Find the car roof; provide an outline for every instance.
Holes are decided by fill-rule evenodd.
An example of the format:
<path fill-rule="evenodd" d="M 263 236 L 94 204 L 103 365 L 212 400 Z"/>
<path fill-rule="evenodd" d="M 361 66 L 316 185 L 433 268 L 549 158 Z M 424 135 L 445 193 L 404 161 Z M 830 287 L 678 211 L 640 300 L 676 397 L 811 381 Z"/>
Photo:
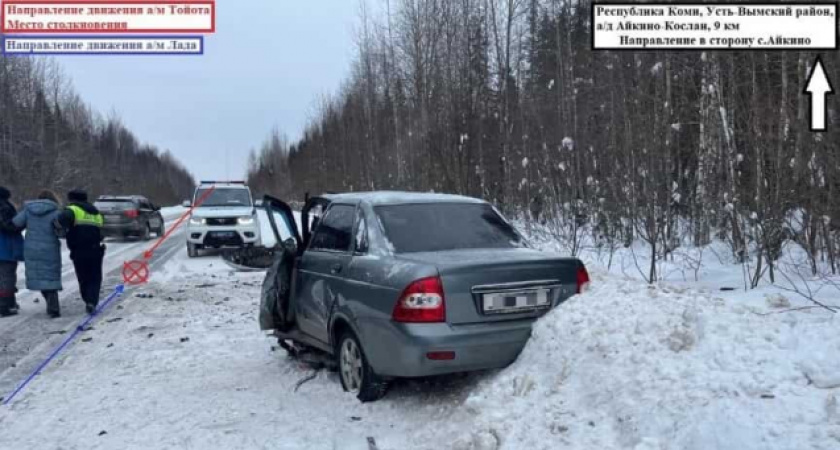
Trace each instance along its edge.
<path fill-rule="evenodd" d="M 397 191 L 374 191 L 370 192 L 358 192 L 334 194 L 326 194 L 322 196 L 333 202 L 354 202 L 361 201 L 366 202 L 374 206 L 379 205 L 413 204 L 420 203 L 461 203 L 482 204 L 487 202 L 482 200 L 466 196 L 447 194 Z"/>
<path fill-rule="evenodd" d="M 228 183 L 211 183 L 207 184 L 203 184 L 199 185 L 198 189 L 208 189 L 213 186 L 216 189 L 233 189 L 250 190 L 248 186 L 246 185 L 235 183 L 234 184 Z"/>
<path fill-rule="evenodd" d="M 149 200 L 143 196 L 132 195 L 124 196 L 116 196 L 104 195 L 98 197 L 96 201 L 105 201 L 109 200 L 124 201 L 128 201 Z"/>

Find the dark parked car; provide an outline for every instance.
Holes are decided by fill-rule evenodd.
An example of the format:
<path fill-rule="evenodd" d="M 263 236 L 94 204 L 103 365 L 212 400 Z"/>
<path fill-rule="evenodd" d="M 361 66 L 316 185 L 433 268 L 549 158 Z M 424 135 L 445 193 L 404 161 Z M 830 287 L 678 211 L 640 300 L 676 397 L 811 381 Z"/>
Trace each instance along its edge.
<path fill-rule="evenodd" d="M 114 237 L 118 238 L 137 237 L 150 240 L 152 232 L 161 237 L 165 232 L 165 223 L 159 207 L 152 204 L 147 198 L 140 196 L 100 196 L 94 204 L 100 211 L 104 219 L 103 233 L 105 237 Z"/>
<path fill-rule="evenodd" d="M 314 348 L 334 357 L 344 389 L 357 395 L 362 402 L 376 400 L 385 393 L 389 378 L 416 377 L 505 367 L 516 359 L 528 340 L 533 321 L 588 286 L 589 276 L 581 260 L 534 250 L 492 205 L 478 199 L 448 195 L 386 192 L 331 195 L 310 199 L 300 214 L 300 232 L 291 208 L 281 201 L 267 196 L 263 204 L 278 246 L 274 261 L 264 281 L 260 323 L 263 330 L 273 330 L 283 347 L 294 353 L 301 349 Z M 311 219 L 310 210 L 323 208 L 323 217 Z"/>

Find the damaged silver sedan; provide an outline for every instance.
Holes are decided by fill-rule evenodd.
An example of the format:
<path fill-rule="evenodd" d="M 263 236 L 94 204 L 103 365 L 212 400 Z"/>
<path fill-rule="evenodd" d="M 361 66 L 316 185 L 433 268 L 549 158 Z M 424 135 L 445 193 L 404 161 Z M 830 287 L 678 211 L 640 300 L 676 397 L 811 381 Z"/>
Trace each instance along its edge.
<path fill-rule="evenodd" d="M 534 250 L 502 215 L 487 202 L 467 197 L 435 194 L 380 192 L 331 195 L 309 199 L 298 220 L 289 205 L 277 199 L 267 196 L 263 203 L 277 244 L 268 259 L 262 256 L 263 265 L 272 259 L 263 287 L 260 323 L 263 330 L 271 331 L 291 353 L 313 348 L 334 359 L 344 388 L 364 402 L 376 400 L 385 395 L 389 380 L 402 377 L 418 377 L 505 367 L 516 359 L 529 338 L 533 321 L 587 287 L 590 277 L 580 260 Z M 316 208 L 324 211 L 319 218 L 310 213 Z"/>

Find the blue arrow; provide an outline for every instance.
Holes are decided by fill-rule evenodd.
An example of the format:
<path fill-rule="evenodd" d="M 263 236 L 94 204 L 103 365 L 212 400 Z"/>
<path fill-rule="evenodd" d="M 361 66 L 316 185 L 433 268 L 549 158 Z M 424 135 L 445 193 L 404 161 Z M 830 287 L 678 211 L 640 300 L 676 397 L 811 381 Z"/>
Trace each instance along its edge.
<path fill-rule="evenodd" d="M 125 286 L 121 284 L 116 286 L 114 292 L 95 310 L 79 325 L 76 328 L 50 355 L 46 360 L 42 363 L 4 400 L 3 405 L 8 405 L 18 393 L 22 391 L 58 354 L 77 336 L 103 311 L 116 299 L 124 293 Z"/>

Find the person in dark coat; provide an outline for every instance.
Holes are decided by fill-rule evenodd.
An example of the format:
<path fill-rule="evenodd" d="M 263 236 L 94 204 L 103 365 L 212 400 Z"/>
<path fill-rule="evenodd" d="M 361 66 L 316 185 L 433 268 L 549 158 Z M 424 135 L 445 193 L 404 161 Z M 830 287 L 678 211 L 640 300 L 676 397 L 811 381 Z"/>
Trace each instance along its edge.
<path fill-rule="evenodd" d="M 24 254 L 26 281 L 27 289 L 34 291 L 41 291 L 47 303 L 47 314 L 52 318 L 61 317 L 58 292 L 62 290 L 61 275 L 61 245 L 56 230 L 55 223 L 61 212 L 58 200 L 54 193 L 45 190 L 39 195 L 38 200 L 27 202 L 19 213 L 14 217 L 13 222 L 16 227 L 27 230 L 24 242 Z"/>
<path fill-rule="evenodd" d="M 10 200 L 11 194 L 9 190 L 4 187 L 0 187 L 0 317 L 5 317 L 17 315 L 19 307 L 16 300 L 17 268 L 19 262 L 23 260 L 23 239 L 20 231 L 13 223 L 13 219 L 17 214 L 17 210 Z"/>
<path fill-rule="evenodd" d="M 95 206 L 88 202 L 88 194 L 82 190 L 74 190 L 68 193 L 69 204 L 61 214 L 60 223 L 67 231 L 66 240 L 75 269 L 82 297 L 86 305 L 86 309 L 89 314 L 93 313 L 98 306 L 101 290 L 103 276 L 102 266 L 105 253 L 105 247 L 101 230 L 104 223 L 103 217 Z"/>

